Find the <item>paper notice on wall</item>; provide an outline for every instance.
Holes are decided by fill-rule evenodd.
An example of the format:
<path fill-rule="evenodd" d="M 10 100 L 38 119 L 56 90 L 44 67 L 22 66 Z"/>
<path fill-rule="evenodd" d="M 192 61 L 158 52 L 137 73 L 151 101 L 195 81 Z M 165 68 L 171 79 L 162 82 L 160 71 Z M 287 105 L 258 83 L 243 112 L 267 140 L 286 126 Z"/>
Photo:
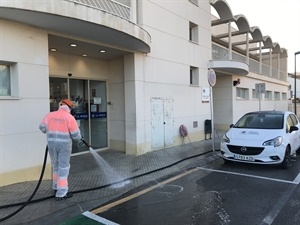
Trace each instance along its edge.
<path fill-rule="evenodd" d="M 101 98 L 99 97 L 95 97 L 94 100 L 94 104 L 101 104 Z"/>
<path fill-rule="evenodd" d="M 208 103 L 210 100 L 210 94 L 209 87 L 202 87 L 202 103 Z"/>

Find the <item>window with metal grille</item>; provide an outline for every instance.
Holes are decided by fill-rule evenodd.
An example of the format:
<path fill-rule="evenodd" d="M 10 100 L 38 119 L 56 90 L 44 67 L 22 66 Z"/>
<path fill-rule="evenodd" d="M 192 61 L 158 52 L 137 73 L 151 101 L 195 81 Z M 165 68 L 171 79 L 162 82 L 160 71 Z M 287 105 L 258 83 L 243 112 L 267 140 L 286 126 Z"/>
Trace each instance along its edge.
<path fill-rule="evenodd" d="M 236 88 L 236 98 L 239 99 L 245 99 L 243 100 L 249 99 L 249 90 L 245 88 Z"/>
<path fill-rule="evenodd" d="M 7 65 L 0 64 L 0 96 L 11 96 L 11 82 L 10 67 L 11 66 Z"/>

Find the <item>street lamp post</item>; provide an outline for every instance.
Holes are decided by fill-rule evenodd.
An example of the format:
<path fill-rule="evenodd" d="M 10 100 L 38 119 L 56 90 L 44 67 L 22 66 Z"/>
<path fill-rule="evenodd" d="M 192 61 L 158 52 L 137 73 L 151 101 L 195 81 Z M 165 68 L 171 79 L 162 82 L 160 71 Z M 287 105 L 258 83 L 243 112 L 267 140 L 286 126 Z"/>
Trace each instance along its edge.
<path fill-rule="evenodd" d="M 295 107 L 294 111 L 296 116 L 297 116 L 297 110 L 296 105 L 297 107 L 296 102 L 296 77 L 297 73 L 296 66 L 296 57 L 299 53 L 300 55 L 300 51 L 296 52 L 295 53 L 295 66 L 294 64 L 295 68 L 294 81 L 294 109 Z"/>

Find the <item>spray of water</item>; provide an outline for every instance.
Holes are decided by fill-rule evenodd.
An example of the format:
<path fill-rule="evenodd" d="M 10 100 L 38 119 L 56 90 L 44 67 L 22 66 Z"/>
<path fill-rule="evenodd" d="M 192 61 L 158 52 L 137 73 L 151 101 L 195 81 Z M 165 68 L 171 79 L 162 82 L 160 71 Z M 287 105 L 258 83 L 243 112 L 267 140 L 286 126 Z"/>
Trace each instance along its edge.
<path fill-rule="evenodd" d="M 109 183 L 116 183 L 110 187 L 115 188 L 120 188 L 126 185 L 131 182 L 129 180 L 125 181 L 122 180 L 124 180 L 123 176 L 110 166 L 96 151 L 91 148 L 90 147 L 90 152 L 93 156 L 99 167 L 103 173 L 103 174 Z"/>

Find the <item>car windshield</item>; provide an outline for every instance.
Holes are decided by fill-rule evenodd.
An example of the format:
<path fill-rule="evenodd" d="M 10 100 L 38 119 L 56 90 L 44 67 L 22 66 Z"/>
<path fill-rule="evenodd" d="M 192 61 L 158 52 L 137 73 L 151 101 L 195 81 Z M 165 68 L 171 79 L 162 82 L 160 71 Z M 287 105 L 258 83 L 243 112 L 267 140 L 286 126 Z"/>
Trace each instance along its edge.
<path fill-rule="evenodd" d="M 282 129 L 283 127 L 283 114 L 262 113 L 261 113 L 250 113 L 245 115 L 232 127 L 239 128 L 244 128 L 263 129 Z"/>

